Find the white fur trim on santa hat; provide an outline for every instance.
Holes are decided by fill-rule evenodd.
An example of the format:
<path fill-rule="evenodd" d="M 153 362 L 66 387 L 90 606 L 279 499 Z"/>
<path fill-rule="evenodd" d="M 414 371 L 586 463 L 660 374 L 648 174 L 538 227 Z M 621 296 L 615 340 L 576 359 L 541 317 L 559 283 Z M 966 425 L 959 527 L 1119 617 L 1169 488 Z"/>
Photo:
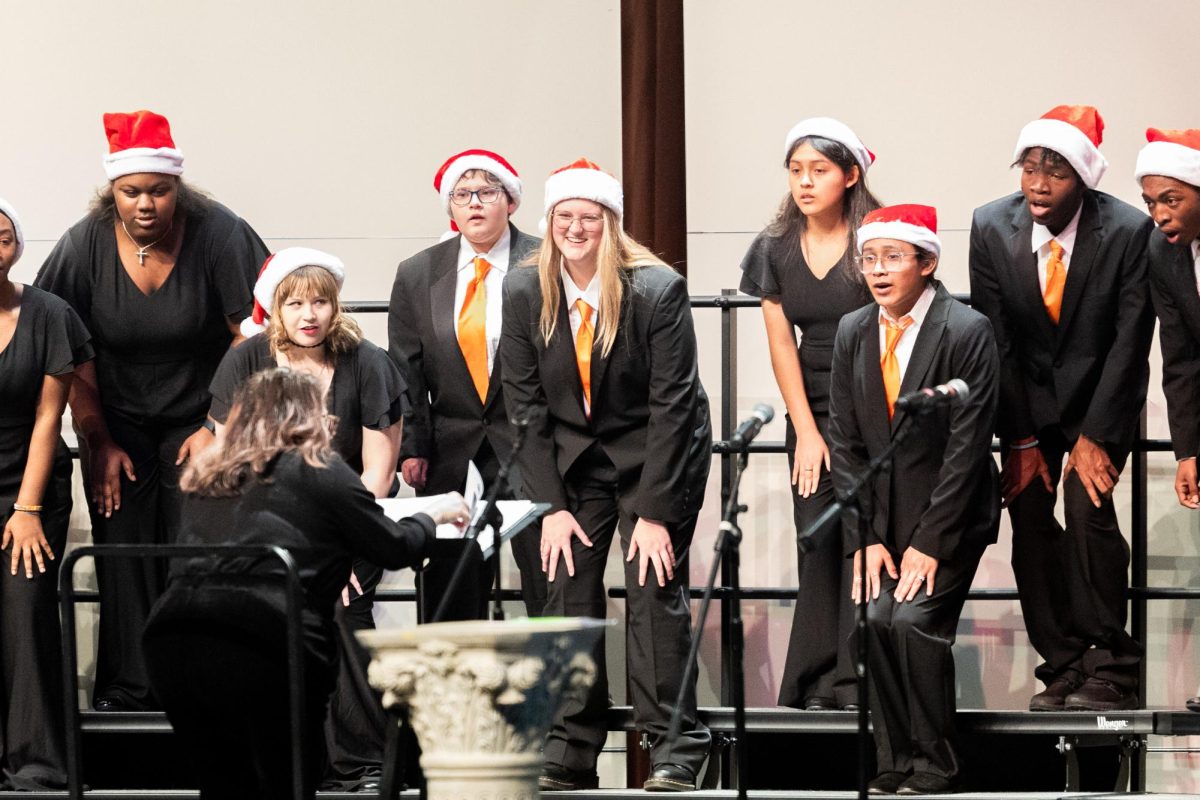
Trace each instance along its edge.
<path fill-rule="evenodd" d="M 9 218 L 13 226 L 16 239 L 16 247 L 14 260 L 14 264 L 19 260 L 24 251 L 25 239 L 22 226 L 14 208 L 4 198 L 0 198 L 0 212 Z"/>
<path fill-rule="evenodd" d="M 130 148 L 105 155 L 104 164 L 107 177 L 111 181 L 126 175 L 141 173 L 155 173 L 179 176 L 183 173 L 183 153 L 175 148 L 159 147 L 161 148 Z"/>
<path fill-rule="evenodd" d="M 623 216 L 623 192 L 620 182 L 613 176 L 599 169 L 583 168 L 561 170 L 550 175 L 545 184 L 545 195 L 544 210 L 547 216 L 559 202 L 569 199 L 585 199 L 601 204 L 614 212 L 620 220 Z"/>
<path fill-rule="evenodd" d="M 1027 149 L 1035 147 L 1047 148 L 1061 155 L 1075 170 L 1088 188 L 1096 189 L 1108 166 L 1108 162 L 1098 148 L 1080 129 L 1068 122 L 1055 119 L 1040 118 L 1027 124 L 1020 133 L 1013 156 L 1014 161 L 1020 158 Z"/>
<path fill-rule="evenodd" d="M 857 252 L 861 255 L 865 242 L 877 239 L 892 239 L 909 243 L 940 256 L 942 246 L 939 237 L 927 228 L 902 221 L 871 222 L 858 229 L 856 239 Z"/>
<path fill-rule="evenodd" d="M 340 291 L 344 283 L 345 273 L 344 263 L 338 257 L 313 248 L 301 247 L 291 247 L 279 251 L 269 257 L 259 275 L 252 292 L 256 302 L 256 314 L 242 322 L 240 328 L 243 335 L 248 337 L 265 330 L 264 321 L 255 318 L 272 314 L 275 291 L 284 278 L 296 270 L 306 266 L 314 266 L 324 268 L 332 274 Z"/>
<path fill-rule="evenodd" d="M 511 198 L 514 211 L 519 207 L 522 195 L 522 183 L 519 177 L 497 160 L 481 154 L 469 154 L 456 159 L 443 173 L 439 192 L 446 214 L 450 214 L 450 196 L 461 177 L 468 171 L 477 169 L 485 171 L 495 176 L 501 183 Z"/>
<path fill-rule="evenodd" d="M 816 136 L 838 142 L 849 149 L 863 172 L 868 171 L 874 159 L 873 155 L 849 126 L 835 119 L 827 117 L 817 117 L 804 120 L 796 124 L 789 132 L 785 140 L 784 156 L 788 159 L 796 142 L 805 137 Z"/>
<path fill-rule="evenodd" d="M 1200 150 L 1173 142 L 1161 141 L 1153 141 L 1144 146 L 1138 154 L 1135 170 L 1135 180 L 1139 181 L 1147 175 L 1160 175 L 1176 179 L 1195 187 L 1200 187 Z"/>

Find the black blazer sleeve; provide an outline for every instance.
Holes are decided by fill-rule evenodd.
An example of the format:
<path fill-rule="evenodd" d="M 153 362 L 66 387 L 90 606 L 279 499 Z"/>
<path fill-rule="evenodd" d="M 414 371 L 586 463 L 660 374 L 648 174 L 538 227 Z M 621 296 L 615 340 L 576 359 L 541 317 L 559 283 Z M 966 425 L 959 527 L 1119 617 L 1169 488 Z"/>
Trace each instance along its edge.
<path fill-rule="evenodd" d="M 405 418 L 399 457 L 401 461 L 411 458 L 430 458 L 432 449 L 432 432 L 428 388 L 425 380 L 423 347 L 417 324 L 416 310 L 410 302 L 418 292 L 406 279 L 411 272 L 410 262 L 404 262 L 397 270 L 389 304 L 388 321 L 388 333 L 389 355 L 400 370 L 406 384 L 410 408 Z"/>
<path fill-rule="evenodd" d="M 1120 257 L 1120 293 L 1115 324 L 1116 336 L 1106 356 L 1103 369 L 1079 432 L 1095 441 L 1113 443 L 1127 440 L 1131 420 L 1137 419 L 1145 400 L 1145 389 L 1149 372 L 1148 357 L 1154 330 L 1154 317 L 1148 288 L 1146 247 L 1153 222 L 1143 215 L 1142 221 L 1124 241 L 1124 250 Z M 1141 391 L 1131 390 L 1132 386 L 1141 386 Z"/>
<path fill-rule="evenodd" d="M 530 276 L 525 272 L 534 268 L 511 269 L 504 280 L 502 333 L 499 353 L 502 363 L 502 378 L 507 406 L 512 414 L 525 414 L 538 421 L 530 425 L 517 458 L 528 498 L 551 505 L 548 514 L 567 508 L 566 492 L 557 464 L 554 439 L 548 412 L 548 402 L 541 382 L 538 351 L 535 337 L 540 336 L 532 293 L 520 290 L 516 282 L 528 283 L 530 279 L 536 284 L 536 275 Z"/>
<path fill-rule="evenodd" d="M 657 299 L 650 316 L 648 348 L 650 352 L 650 367 L 647 404 L 648 412 L 644 466 L 641 473 L 634 510 L 638 517 L 658 521 L 674 520 L 677 516 L 681 498 L 688 496 L 688 471 L 697 423 L 695 409 L 700 388 L 696 341 L 686 282 L 682 277 L 673 274 Z"/>
<path fill-rule="evenodd" d="M 962 330 L 953 337 L 952 371 L 966 382 L 970 389 L 967 401 L 951 408 L 948 439 L 937 481 L 909 545 L 926 555 L 945 560 L 954 555 L 968 521 L 979 510 L 971 507 L 978 499 L 976 485 L 988 472 L 983 462 L 993 458 L 990 451 L 997 407 L 997 378 L 999 371 L 999 357 L 990 324 L 985 317 L 972 313 L 962 325 Z"/>
<path fill-rule="evenodd" d="M 1173 263 L 1150 263 L 1149 270 L 1152 301 L 1160 321 L 1159 336 L 1162 358 L 1162 381 L 1168 409 L 1168 418 L 1173 448 L 1177 460 L 1200 456 L 1200 343 L 1189 329 L 1169 278 Z"/>
<path fill-rule="evenodd" d="M 853 483 L 865 470 L 871 459 L 854 403 L 855 389 L 853 377 L 855 360 L 856 330 L 859 324 L 859 314 L 848 314 L 841 319 L 836 336 L 831 371 L 829 439 L 831 447 L 832 478 L 837 495 L 845 497 Z M 860 531 L 856 526 L 858 517 L 848 509 L 842 518 L 843 552 L 850 554 L 858 549 Z M 867 485 L 860 496 L 864 502 L 872 502 L 873 487 Z M 868 545 L 881 543 L 875 531 L 868 532 Z"/>
<path fill-rule="evenodd" d="M 1035 435 L 1036 431 L 1025 386 L 1025 377 L 1020 363 L 1015 326 L 1023 324 L 1022 320 L 1012 318 L 1004 304 L 997 267 L 988 246 L 988 238 L 999 240 L 1000 235 L 990 228 L 977 209 L 973 216 L 969 250 L 970 295 L 972 307 L 987 317 L 991 322 L 999 360 L 999 412 L 996 424 L 998 436 L 1007 443 Z"/>

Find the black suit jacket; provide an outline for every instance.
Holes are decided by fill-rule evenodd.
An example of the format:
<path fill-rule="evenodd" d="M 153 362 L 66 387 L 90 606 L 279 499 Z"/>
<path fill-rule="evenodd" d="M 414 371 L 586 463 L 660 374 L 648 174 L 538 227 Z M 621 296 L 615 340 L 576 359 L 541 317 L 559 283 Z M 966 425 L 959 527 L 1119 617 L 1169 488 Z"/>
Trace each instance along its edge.
<path fill-rule="evenodd" d="M 530 432 L 518 459 L 530 499 L 551 503 L 554 511 L 568 507 L 564 478 L 579 456 L 597 442 L 617 469 L 622 493 L 632 493 L 634 510 L 640 518 L 677 523 L 700 510 L 712 453 L 708 400 L 699 379 L 696 342 L 685 279 L 667 266 L 645 266 L 621 271 L 624 288 L 620 326 L 610 355 L 602 357 L 598 336 L 591 366 L 591 417 L 586 416 L 566 304 L 560 303 L 558 323 L 547 345 L 538 329 L 542 299 L 536 267 L 511 270 L 505 280 L 505 314 L 501 347 L 506 397 L 512 406 L 546 410 L 546 424 Z"/>
<path fill-rule="evenodd" d="M 901 426 L 914 426 L 894 456 L 892 466 L 877 479 L 869 494 L 874 518 L 868 543 L 884 543 L 900 554 L 909 546 L 940 560 L 951 559 L 963 547 L 981 548 L 996 541 L 999 522 L 999 476 L 990 450 L 996 410 L 999 361 L 991 326 L 985 317 L 953 299 L 940 283 L 935 282 L 936 294 L 920 329 L 900 390 L 901 395 L 959 377 L 970 387 L 967 401 L 919 417 L 898 409 L 889 422 L 880 362 L 879 305 L 873 303 L 843 317 L 836 336 L 831 377 L 830 435 L 833 479 L 839 494 L 845 493 L 870 462 L 884 450 Z M 843 527 L 844 552 L 851 555 L 859 546 L 858 530 L 850 519 Z"/>
<path fill-rule="evenodd" d="M 1167 401 L 1169 426 L 1176 459 L 1200 456 L 1200 296 L 1198 292 L 1190 243 L 1171 245 L 1159 230 L 1150 235 L 1148 251 L 1150 286 L 1154 306 L 1160 321 L 1160 344 L 1162 355 L 1163 389 Z"/>
<path fill-rule="evenodd" d="M 1148 357 L 1154 322 L 1146 276 L 1146 246 L 1153 222 L 1141 211 L 1104 193 L 1085 191 L 1073 254 L 1070 259 L 1059 324 L 1055 326 L 1044 309 L 1038 276 L 1037 259 L 1031 248 L 1032 218 L 1020 192 L 1000 199 L 975 210 L 970 239 L 971 304 L 992 320 L 1001 360 L 999 435 L 1005 442 L 1023 438 L 1057 426 L 1070 443 L 1080 435 L 1128 451 L 1136 433 L 1139 413 L 1145 401 L 1149 374 Z"/>
<path fill-rule="evenodd" d="M 485 437 L 498 457 L 505 458 L 511 451 L 513 434 L 502 390 L 500 359 L 495 358 L 486 401 L 481 403 L 457 340 L 454 325 L 459 240 L 457 236 L 414 255 L 398 266 L 388 311 L 389 353 L 408 383 L 411 412 L 406 415 L 400 455 L 401 460 L 416 457 L 429 459 L 426 493 L 460 490 L 465 480 L 467 463 L 476 454 Z M 540 239 L 521 233 L 510 223 L 510 272 L 540 244 Z"/>

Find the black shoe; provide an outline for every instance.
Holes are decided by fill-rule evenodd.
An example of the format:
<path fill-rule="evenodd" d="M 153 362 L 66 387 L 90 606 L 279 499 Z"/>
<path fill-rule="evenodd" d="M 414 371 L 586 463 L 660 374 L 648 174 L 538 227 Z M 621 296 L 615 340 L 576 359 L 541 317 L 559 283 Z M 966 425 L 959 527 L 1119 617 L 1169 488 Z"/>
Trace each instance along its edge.
<path fill-rule="evenodd" d="M 1185 704 L 1186 708 L 1190 711 L 1200 713 L 1200 695 L 1187 700 Z"/>
<path fill-rule="evenodd" d="M 643 785 L 645 791 L 696 791 L 696 781 L 694 773 L 688 768 L 679 765 L 667 763 L 655 767 Z"/>
<path fill-rule="evenodd" d="M 1136 709 L 1140 703 L 1135 692 L 1118 686 L 1106 680 L 1088 677 L 1080 688 L 1066 697 L 1064 702 L 1065 710 L 1072 711 L 1111 711 Z"/>
<path fill-rule="evenodd" d="M 835 700 L 831 698 L 816 696 L 804 698 L 803 705 L 803 710 L 808 711 L 831 711 L 838 710 L 838 706 Z"/>
<path fill-rule="evenodd" d="M 1059 675 L 1052 680 L 1043 691 L 1032 696 L 1029 705 L 1029 711 L 1063 711 L 1066 697 L 1076 691 L 1081 685 L 1077 679 L 1064 675 Z"/>
<path fill-rule="evenodd" d="M 927 772 L 916 772 L 904 781 L 896 793 L 902 795 L 925 795 L 950 793 L 956 791 L 956 782 L 952 779 L 945 776 Z"/>
<path fill-rule="evenodd" d="M 118 696 L 97 697 L 93 703 L 93 709 L 98 712 L 121 712 L 129 710 L 128 704 L 123 699 Z"/>
<path fill-rule="evenodd" d="M 867 787 L 869 795 L 880 795 L 895 794 L 908 777 L 906 773 L 891 771 L 881 773 L 869 782 Z"/>
<path fill-rule="evenodd" d="M 596 773 L 582 770 L 577 771 L 568 769 L 559 765 L 545 764 L 538 779 L 538 786 L 540 790 L 555 791 L 570 791 L 594 789 L 598 788 L 598 777 Z"/>

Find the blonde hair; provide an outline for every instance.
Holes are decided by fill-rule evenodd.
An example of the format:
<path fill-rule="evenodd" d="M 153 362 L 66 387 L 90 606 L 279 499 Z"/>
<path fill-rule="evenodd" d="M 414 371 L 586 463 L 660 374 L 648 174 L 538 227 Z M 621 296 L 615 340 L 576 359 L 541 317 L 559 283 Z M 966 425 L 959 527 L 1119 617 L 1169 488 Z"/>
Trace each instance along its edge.
<path fill-rule="evenodd" d="M 282 279 L 275 289 L 271 314 L 268 319 L 266 334 L 272 356 L 293 346 L 286 332 L 279 309 L 284 305 L 289 297 L 323 297 L 329 300 L 333 311 L 330 330 L 325 342 L 327 351 L 336 355 L 354 350 L 362 339 L 361 330 L 355 321 L 343 311 L 340 301 L 337 281 L 329 270 L 319 266 L 307 265 L 294 270 Z"/>
<path fill-rule="evenodd" d="M 307 464 L 323 468 L 333 456 L 331 427 L 326 417 L 324 392 L 316 379 L 304 373 L 277 366 L 252 375 L 235 393 L 227 423 L 216 443 L 190 462 L 179 480 L 182 491 L 213 497 L 238 495 L 252 475 L 262 476 L 276 457 L 285 452 L 298 452 Z"/>
<path fill-rule="evenodd" d="M 596 334 L 601 344 L 601 353 L 606 358 L 611 352 L 619 327 L 624 290 L 622 270 L 651 265 L 667 266 L 661 259 L 626 233 L 621 226 L 615 213 L 606 206 L 601 206 L 603 223 L 597 261 L 600 301 Z M 537 266 L 542 299 L 539 329 L 547 345 L 555 332 L 561 300 L 561 273 L 562 254 L 551 233 L 543 239 L 540 249 L 530 256 L 526 263 Z M 547 212 L 546 221 L 548 230 L 553 231 L 553 207 Z"/>

